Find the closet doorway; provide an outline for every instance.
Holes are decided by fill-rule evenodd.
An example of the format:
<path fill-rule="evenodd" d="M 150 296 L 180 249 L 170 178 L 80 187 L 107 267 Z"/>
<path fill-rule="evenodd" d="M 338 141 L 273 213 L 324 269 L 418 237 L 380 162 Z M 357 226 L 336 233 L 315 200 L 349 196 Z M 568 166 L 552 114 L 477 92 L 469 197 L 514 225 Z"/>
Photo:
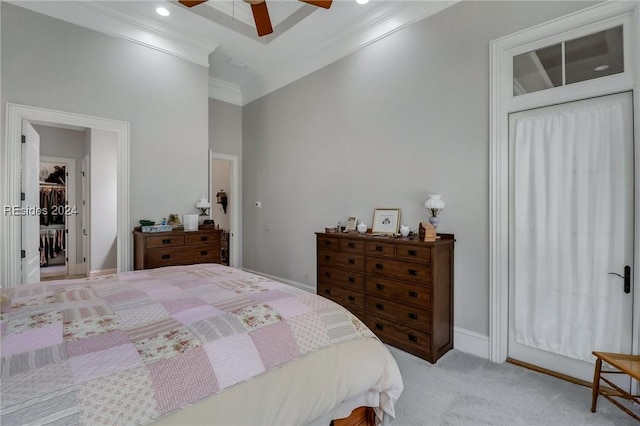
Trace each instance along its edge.
<path fill-rule="evenodd" d="M 238 232 L 240 212 L 238 156 L 222 154 L 210 151 L 209 172 L 209 182 L 211 206 L 210 218 L 214 220 L 216 226 L 223 230 L 221 245 L 221 258 L 223 263 L 236 267 L 241 267 Z"/>

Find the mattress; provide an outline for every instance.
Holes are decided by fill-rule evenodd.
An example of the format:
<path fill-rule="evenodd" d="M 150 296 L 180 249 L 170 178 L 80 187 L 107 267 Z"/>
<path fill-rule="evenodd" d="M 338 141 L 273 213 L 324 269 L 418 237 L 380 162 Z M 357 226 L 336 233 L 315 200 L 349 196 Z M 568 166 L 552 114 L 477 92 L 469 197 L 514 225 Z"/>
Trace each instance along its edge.
<path fill-rule="evenodd" d="M 404 388 L 397 364 L 384 345 L 353 314 L 327 299 L 257 275 L 218 264 L 201 264 L 130 272 L 80 280 L 50 281 L 2 291 L 3 307 L 0 322 L 2 336 L 0 373 L 2 381 L 1 419 L 4 424 L 209 424 L 232 425 L 275 424 L 281 425 L 328 424 L 331 419 L 345 417 L 357 406 L 374 406 L 378 422 L 387 423 L 394 417 L 394 405 Z"/>

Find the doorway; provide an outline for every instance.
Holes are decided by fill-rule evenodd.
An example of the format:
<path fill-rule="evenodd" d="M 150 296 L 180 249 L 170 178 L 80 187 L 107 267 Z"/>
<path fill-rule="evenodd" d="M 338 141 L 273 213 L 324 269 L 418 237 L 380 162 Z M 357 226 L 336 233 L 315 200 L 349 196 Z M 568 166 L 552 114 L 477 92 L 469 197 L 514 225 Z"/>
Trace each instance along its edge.
<path fill-rule="evenodd" d="M 633 334 L 633 289 L 624 287 L 629 282 L 633 260 L 634 226 L 633 101 L 631 92 L 627 92 L 514 113 L 509 116 L 509 200 L 509 272 L 509 358 L 588 382 L 593 378 L 594 360 L 591 351 L 631 353 Z M 629 390 L 630 381 L 620 384 Z"/>
<path fill-rule="evenodd" d="M 216 226 L 223 230 L 221 245 L 222 250 L 221 257 L 226 264 L 238 268 L 242 266 L 241 251 L 239 244 L 239 219 L 240 215 L 239 172 L 238 156 L 218 153 L 210 151 L 209 166 L 209 187 L 211 206 L 210 216 L 215 222 Z"/>
<path fill-rule="evenodd" d="M 90 129 L 110 133 L 115 145 L 112 155 L 116 160 L 115 180 L 112 184 L 115 197 L 114 213 L 110 220 L 116 229 L 117 238 L 114 244 L 117 272 L 131 270 L 131 248 L 129 206 L 129 123 L 84 115 L 8 103 L 7 108 L 7 137 L 2 148 L 2 167 L 6 183 L 3 185 L 2 202 L 9 206 L 21 206 L 21 179 L 22 149 L 21 145 L 22 125 L 24 121 L 45 125 L 56 124 Z M 0 229 L 4 237 L 0 243 L 0 261 L 3 265 L 2 276 L 3 287 L 14 287 L 23 283 L 22 240 L 22 217 L 18 215 L 5 215 L 0 218 Z"/>

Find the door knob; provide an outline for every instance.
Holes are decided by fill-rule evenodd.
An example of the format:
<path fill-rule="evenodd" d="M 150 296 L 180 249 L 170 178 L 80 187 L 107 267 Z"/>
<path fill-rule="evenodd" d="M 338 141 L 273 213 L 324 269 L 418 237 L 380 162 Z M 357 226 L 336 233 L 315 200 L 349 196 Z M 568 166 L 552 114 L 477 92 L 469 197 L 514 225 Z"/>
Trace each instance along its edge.
<path fill-rule="evenodd" d="M 628 264 L 624 268 L 624 276 L 618 273 L 612 272 L 608 273 L 611 275 L 615 275 L 618 276 L 624 280 L 624 293 L 629 294 L 631 290 L 631 268 Z"/>

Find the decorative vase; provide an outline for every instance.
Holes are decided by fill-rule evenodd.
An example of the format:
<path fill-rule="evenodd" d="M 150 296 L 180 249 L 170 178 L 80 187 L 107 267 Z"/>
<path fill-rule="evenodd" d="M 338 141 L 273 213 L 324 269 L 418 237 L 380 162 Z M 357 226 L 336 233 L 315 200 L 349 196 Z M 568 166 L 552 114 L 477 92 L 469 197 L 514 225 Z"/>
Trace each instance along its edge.
<path fill-rule="evenodd" d="M 410 232 L 410 228 L 408 226 L 402 225 L 400 227 L 400 233 L 403 237 L 407 237 L 408 236 Z"/>
<path fill-rule="evenodd" d="M 368 227 L 364 222 L 360 222 L 357 226 L 357 230 L 358 232 L 363 234 L 367 232 Z"/>

